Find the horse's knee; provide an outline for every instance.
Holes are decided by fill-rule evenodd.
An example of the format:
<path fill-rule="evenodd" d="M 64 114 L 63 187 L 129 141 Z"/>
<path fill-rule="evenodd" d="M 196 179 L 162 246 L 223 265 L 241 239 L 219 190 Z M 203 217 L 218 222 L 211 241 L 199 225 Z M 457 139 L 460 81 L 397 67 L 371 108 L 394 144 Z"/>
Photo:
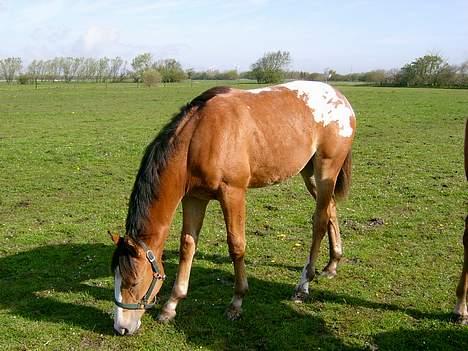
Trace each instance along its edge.
<path fill-rule="evenodd" d="M 181 240 L 181 244 L 184 249 L 188 249 L 195 246 L 196 245 L 195 240 L 193 236 L 189 234 L 183 234 Z"/>
<path fill-rule="evenodd" d="M 246 245 L 245 240 L 236 236 L 231 236 L 228 238 L 228 242 L 229 252 L 230 256 L 233 261 L 236 261 L 244 258 Z"/>
<path fill-rule="evenodd" d="M 196 246 L 196 242 L 193 236 L 189 234 L 182 234 L 181 238 L 180 247 L 180 253 L 181 257 L 188 255 L 193 255 L 195 251 Z"/>

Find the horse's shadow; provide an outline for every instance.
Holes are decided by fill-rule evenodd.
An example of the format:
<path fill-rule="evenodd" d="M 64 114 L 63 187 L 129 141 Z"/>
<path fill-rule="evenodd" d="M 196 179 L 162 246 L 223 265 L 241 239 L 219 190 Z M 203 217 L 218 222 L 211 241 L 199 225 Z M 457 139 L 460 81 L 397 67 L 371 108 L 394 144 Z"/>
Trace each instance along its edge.
<path fill-rule="evenodd" d="M 230 322 L 225 319 L 223 312 L 232 294 L 232 274 L 220 269 L 202 268 L 195 262 L 192 272 L 189 298 L 180 305 L 174 327 L 185 334 L 188 344 L 220 349 L 315 349 L 320 347 L 330 349 L 357 349 L 342 342 L 319 315 L 312 310 L 298 307 L 288 301 L 293 289 L 293 284 L 275 282 L 249 277 L 251 291 L 244 303 L 244 315 L 240 321 Z M 0 258 L 0 307 L 12 314 L 36 321 L 63 323 L 101 334 L 112 334 L 112 299 L 113 295 L 109 262 L 114 247 L 101 244 L 67 244 L 46 246 Z M 425 349 L 430 349 L 431 341 L 441 347 L 441 340 L 447 340 L 445 347 L 449 349 L 468 342 L 468 333 L 464 330 L 448 329 L 442 332 L 444 339 L 432 331 L 416 330 L 403 330 L 375 335 L 373 339 L 380 349 L 405 349 L 414 335 L 420 343 L 426 337 Z M 312 295 L 312 302 L 330 302 L 383 310 L 401 311 L 417 319 L 431 319 L 445 321 L 449 319 L 449 313 L 424 313 L 417 310 L 404 309 L 396 305 L 374 302 L 343 294 L 337 294 L 314 288 Z M 175 252 L 167 252 L 169 258 L 165 265 L 168 276 L 175 277 L 176 265 Z M 204 254 L 197 256 L 212 263 L 226 262 L 224 258 L 217 255 Z M 171 288 L 172 278 L 165 285 L 162 295 L 166 299 Z M 150 316 L 155 317 L 158 311 L 151 311 Z M 107 282 L 102 286 L 102 279 Z M 81 298 L 86 295 L 86 302 Z"/>

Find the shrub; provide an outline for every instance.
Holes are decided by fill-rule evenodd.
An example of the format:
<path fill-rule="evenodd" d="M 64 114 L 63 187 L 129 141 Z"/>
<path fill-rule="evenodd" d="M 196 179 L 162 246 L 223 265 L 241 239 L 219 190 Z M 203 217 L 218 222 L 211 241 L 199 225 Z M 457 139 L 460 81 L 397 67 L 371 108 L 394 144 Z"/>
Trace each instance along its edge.
<path fill-rule="evenodd" d="M 146 70 L 143 74 L 143 81 L 145 85 L 145 86 L 150 87 L 156 85 L 160 83 L 162 79 L 160 72 L 154 69 L 148 69 L 150 70 Z"/>
<path fill-rule="evenodd" d="M 26 74 L 20 74 L 18 77 L 18 82 L 23 85 L 28 84 L 30 84 L 32 81 L 32 77 L 30 75 Z"/>

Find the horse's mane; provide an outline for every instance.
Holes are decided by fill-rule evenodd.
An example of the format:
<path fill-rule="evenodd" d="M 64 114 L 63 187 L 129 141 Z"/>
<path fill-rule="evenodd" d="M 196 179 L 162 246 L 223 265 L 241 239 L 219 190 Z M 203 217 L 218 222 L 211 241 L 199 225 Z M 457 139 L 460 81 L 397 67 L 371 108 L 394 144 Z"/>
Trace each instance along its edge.
<path fill-rule="evenodd" d="M 166 124 L 152 142 L 147 146 L 138 171 L 129 201 L 129 205 L 126 223 L 126 233 L 133 239 L 137 239 L 143 228 L 144 224 L 148 217 L 148 210 L 151 203 L 159 197 L 160 180 L 161 174 L 169 161 L 175 148 L 176 140 L 175 135 L 179 125 L 187 116 L 192 110 L 202 108 L 206 102 L 217 95 L 226 93 L 230 91 L 230 87 L 216 87 L 206 91 L 181 108 L 179 112 Z"/>

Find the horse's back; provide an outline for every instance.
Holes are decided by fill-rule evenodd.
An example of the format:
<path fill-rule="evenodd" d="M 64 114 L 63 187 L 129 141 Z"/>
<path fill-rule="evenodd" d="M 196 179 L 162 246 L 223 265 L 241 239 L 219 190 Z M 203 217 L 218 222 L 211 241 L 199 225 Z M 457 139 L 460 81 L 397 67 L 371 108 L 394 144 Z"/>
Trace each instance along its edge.
<path fill-rule="evenodd" d="M 349 150 L 354 132 L 354 114 L 347 100 L 333 88 L 323 83 L 293 82 L 287 84 L 268 88 L 243 91 L 234 89 L 211 99 L 198 113 L 198 125 L 193 135 L 190 150 L 190 159 L 197 170 L 206 176 L 215 178 L 219 181 L 228 181 L 236 183 L 240 186 L 259 187 L 278 182 L 299 173 L 319 148 L 332 157 L 343 147 Z M 331 145 L 327 150 L 326 143 Z"/>

